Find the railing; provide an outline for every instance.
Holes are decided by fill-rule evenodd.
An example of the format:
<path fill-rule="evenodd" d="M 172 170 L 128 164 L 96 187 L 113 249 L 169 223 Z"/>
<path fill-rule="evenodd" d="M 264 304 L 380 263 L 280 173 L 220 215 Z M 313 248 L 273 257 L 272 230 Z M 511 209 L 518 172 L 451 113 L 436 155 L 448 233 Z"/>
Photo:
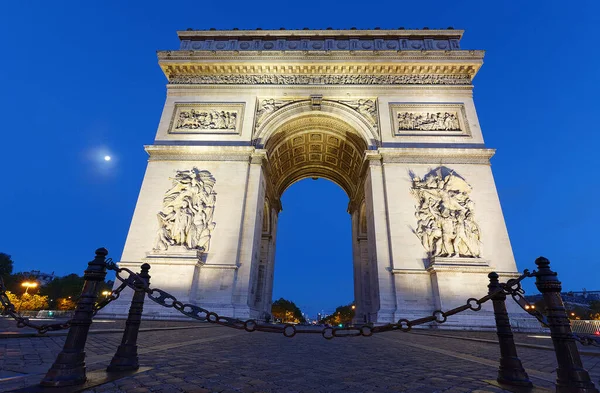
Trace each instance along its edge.
<path fill-rule="evenodd" d="M 600 336 L 600 320 L 570 320 L 572 331 L 576 334 L 591 335 Z"/>
<path fill-rule="evenodd" d="M 497 379 L 499 383 L 510 386 L 531 387 L 531 382 L 518 357 L 505 302 L 509 295 L 526 311 L 550 329 L 558 364 L 556 384 L 556 391 L 563 393 L 599 393 L 582 364 L 576 341 L 586 345 L 600 346 L 600 336 L 595 335 L 600 324 L 590 324 L 593 328 L 574 334 L 560 295 L 561 285 L 556 273 L 551 270 L 547 258 L 540 257 L 535 262 L 539 270 L 531 272 L 527 270 L 518 278 L 501 283 L 495 271 L 489 274 L 488 294 L 480 298 L 469 298 L 463 305 L 447 311 L 437 310 L 428 316 L 412 320 L 401 319 L 395 323 L 380 326 L 362 325 L 343 327 L 326 327 L 321 330 L 287 324 L 281 326 L 262 323 L 256 320 L 242 320 L 223 316 L 194 304 L 185 304 L 167 292 L 150 286 L 149 264 L 143 264 L 139 274 L 125 268 L 120 268 L 110 259 L 106 259 L 108 251 L 103 248 L 96 250 L 96 257 L 89 263 L 84 275 L 85 282 L 72 319 L 62 324 L 35 324 L 18 313 L 6 294 L 4 284 L 0 278 L 0 302 L 3 308 L 3 313 L 17 320 L 17 326 L 34 328 L 40 333 L 69 328 L 64 347 L 40 384 L 49 387 L 80 385 L 86 382 L 85 357 L 84 349 L 92 319 L 99 310 L 118 298 L 124 288 L 129 287 L 134 291 L 122 340 L 106 371 L 111 372 L 139 369 L 137 340 L 145 296 L 163 307 L 172 308 L 190 318 L 250 332 L 257 331 L 280 333 L 290 338 L 298 334 L 320 334 L 325 338 L 366 336 L 393 331 L 409 332 L 415 326 L 428 323 L 445 323 L 449 317 L 468 310 L 479 311 L 485 302 L 492 301 L 501 356 Z M 537 289 L 542 293 L 547 308 L 545 316 L 525 300 L 521 281 L 535 276 Z M 97 295 L 100 283 L 104 281 L 107 270 L 113 270 L 121 284 L 102 301 L 97 303 Z"/>

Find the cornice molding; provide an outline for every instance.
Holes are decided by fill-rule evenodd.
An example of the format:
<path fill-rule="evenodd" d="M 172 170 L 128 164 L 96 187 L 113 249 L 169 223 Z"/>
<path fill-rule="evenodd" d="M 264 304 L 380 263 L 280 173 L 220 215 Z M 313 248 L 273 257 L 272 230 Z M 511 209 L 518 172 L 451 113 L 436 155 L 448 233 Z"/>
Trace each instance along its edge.
<path fill-rule="evenodd" d="M 415 63 L 448 62 L 454 62 L 458 60 L 474 64 L 481 64 L 485 54 L 485 50 L 423 50 L 338 50 L 334 51 L 320 50 L 276 50 L 272 51 L 250 50 L 245 51 L 227 50 L 167 50 L 157 51 L 159 62 L 170 62 L 193 61 L 205 63 L 213 63 L 219 61 L 237 61 L 241 63 L 251 61 L 266 62 L 280 60 L 288 60 L 294 62 L 310 60 L 315 61 L 321 60 L 329 62 L 352 61 L 370 62 L 384 58 L 397 62 L 403 62 L 410 61 Z"/>
<path fill-rule="evenodd" d="M 345 29 L 325 29 L 297 30 L 293 29 L 267 30 L 256 30 L 195 30 L 177 31 L 178 37 L 182 40 L 197 38 L 197 39 L 218 38 L 260 38 L 264 37 L 291 38 L 303 37 L 304 38 L 318 38 L 331 37 L 335 38 L 346 37 L 383 37 L 387 38 L 392 37 L 397 38 L 420 37 L 443 37 L 461 39 L 465 30 L 455 29 L 424 29 L 420 30 L 412 29 L 375 29 L 371 30 Z"/>
<path fill-rule="evenodd" d="M 489 165 L 491 157 L 495 154 L 495 149 L 477 148 L 454 148 L 450 147 L 440 148 L 431 148 L 421 147 L 419 148 L 379 148 L 378 151 L 382 158 L 383 164 L 394 163 L 420 163 L 444 165 L 445 164 L 476 164 Z"/>
<path fill-rule="evenodd" d="M 399 90 L 406 92 L 413 92 L 418 95 L 427 95 L 431 93 L 439 94 L 442 90 L 445 95 L 452 95 L 472 97 L 473 85 L 467 85 L 368 85 L 354 85 L 351 89 L 358 89 L 368 91 L 373 89 L 374 93 L 363 93 L 373 95 L 379 92 L 379 97 L 383 97 L 381 90 L 391 90 L 395 93 Z M 206 89 L 211 90 L 219 89 L 220 90 L 237 90 L 246 89 L 250 90 L 259 89 L 272 89 L 272 85 L 241 85 L 209 84 L 197 85 L 199 84 L 167 84 L 167 96 L 187 96 L 196 94 Z M 319 91 L 328 90 L 336 91 L 341 90 L 346 91 L 347 87 L 343 85 L 315 85 L 308 88 L 318 88 Z M 293 85 L 279 85 L 276 89 L 296 90 L 305 86 Z M 359 95 L 355 94 L 352 97 Z"/>
<path fill-rule="evenodd" d="M 149 161 L 242 161 L 249 163 L 256 148 L 249 146 L 196 146 L 174 145 L 146 145 L 145 149 L 149 156 Z"/>

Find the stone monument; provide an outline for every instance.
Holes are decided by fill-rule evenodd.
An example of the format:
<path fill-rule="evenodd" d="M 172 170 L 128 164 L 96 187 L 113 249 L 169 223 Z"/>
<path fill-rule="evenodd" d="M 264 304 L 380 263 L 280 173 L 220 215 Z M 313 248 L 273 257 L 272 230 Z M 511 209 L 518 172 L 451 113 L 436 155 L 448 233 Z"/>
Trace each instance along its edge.
<path fill-rule="evenodd" d="M 142 263 L 151 263 L 152 285 L 173 293 L 182 301 L 194 303 L 229 317 L 262 319 L 271 310 L 278 214 L 281 194 L 294 182 L 309 177 L 321 177 L 337 183 L 348 194 L 352 228 L 354 282 L 357 322 L 383 323 L 429 315 L 436 309 L 448 309 L 487 293 L 487 273 L 497 271 L 504 280 L 518 275 L 489 162 L 495 151 L 485 145 L 472 96 L 472 81 L 482 64 L 484 51 L 460 49 L 461 30 L 244 30 L 179 31 L 180 49 L 158 52 L 159 64 L 168 80 L 166 101 L 154 143 L 145 147 L 150 158 L 120 264 L 137 271 Z M 494 326 L 491 307 L 480 312 L 458 314 L 446 323 L 451 326 Z M 144 311 L 146 317 L 166 318 L 178 316 L 177 311 L 148 304 Z M 107 313 L 126 314 L 128 305 L 115 301 Z"/>

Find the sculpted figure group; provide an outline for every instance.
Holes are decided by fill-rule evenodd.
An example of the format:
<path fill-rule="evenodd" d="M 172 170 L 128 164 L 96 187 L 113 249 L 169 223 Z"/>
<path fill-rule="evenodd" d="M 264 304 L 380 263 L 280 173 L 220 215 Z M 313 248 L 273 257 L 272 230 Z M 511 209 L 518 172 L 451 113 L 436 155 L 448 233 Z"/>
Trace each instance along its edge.
<path fill-rule="evenodd" d="M 216 180 L 207 170 L 199 171 L 196 167 L 191 170 L 177 171 L 173 181 L 172 188 L 167 191 L 163 199 L 163 208 L 158 214 L 159 229 L 154 250 L 166 250 L 171 246 L 183 246 L 190 250 L 194 249 L 208 251 L 210 244 L 211 233 L 216 224 L 212 222 L 216 195 L 213 189 Z"/>
<path fill-rule="evenodd" d="M 459 131 L 460 127 L 457 114 L 453 112 L 439 112 L 435 113 L 421 112 L 401 112 L 397 114 L 398 120 L 398 131 L 409 130 L 432 131 Z"/>
<path fill-rule="evenodd" d="M 176 124 L 175 129 L 221 129 L 225 130 L 230 129 L 235 130 L 236 128 L 237 112 L 230 112 L 213 110 L 209 111 L 200 111 L 193 109 L 180 111 Z"/>
<path fill-rule="evenodd" d="M 480 257 L 480 229 L 474 220 L 473 213 L 474 205 L 469 196 L 471 188 L 462 178 L 451 172 L 443 176 L 441 167 L 422 178 L 413 175 L 413 185 L 411 192 L 418 200 L 416 216 L 417 220 L 417 228 L 415 232 L 430 256 L 451 257 Z"/>
<path fill-rule="evenodd" d="M 355 110 L 369 120 L 373 125 L 377 125 L 377 109 L 375 100 L 371 99 L 359 99 L 355 100 L 341 100 L 337 101 Z M 259 127 L 268 116 L 285 106 L 300 101 L 298 100 L 279 100 L 271 98 L 271 99 L 260 100 L 256 114 L 256 121 L 255 126 Z"/>

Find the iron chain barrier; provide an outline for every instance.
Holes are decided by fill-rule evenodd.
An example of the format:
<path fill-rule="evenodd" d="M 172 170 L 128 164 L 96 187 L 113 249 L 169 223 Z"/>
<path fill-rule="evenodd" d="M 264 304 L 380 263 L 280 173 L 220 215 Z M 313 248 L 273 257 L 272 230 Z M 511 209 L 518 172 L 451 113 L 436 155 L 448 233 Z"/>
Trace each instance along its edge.
<path fill-rule="evenodd" d="M 526 312 L 534 317 L 550 331 L 558 364 L 556 386 L 558 392 L 582 392 L 599 393 L 582 364 L 576 342 L 586 345 L 600 346 L 600 336 L 573 334 L 560 293 L 562 287 L 556 273 L 551 270 L 547 258 L 540 257 L 535 262 L 539 269 L 531 272 L 527 269 L 517 278 L 500 283 L 495 272 L 489 274 L 488 294 L 480 298 L 470 298 L 462 305 L 446 311 L 436 309 L 431 315 L 415 319 L 401 319 L 396 322 L 378 326 L 370 325 L 355 325 L 317 329 L 289 324 L 277 325 L 260 322 L 254 319 L 244 320 L 219 315 L 215 312 L 194 304 L 184 303 L 168 292 L 150 286 L 149 264 L 143 264 L 139 274 L 127 268 L 120 267 L 107 256 L 108 250 L 101 248 L 96 251 L 96 257 L 89 263 L 84 275 L 85 281 L 73 318 L 66 323 L 46 324 L 35 324 L 18 313 L 8 297 L 4 282 L 0 279 L 0 302 L 3 314 L 15 319 L 19 328 L 30 327 L 42 334 L 51 331 L 69 329 L 64 347 L 40 384 L 44 386 L 65 386 L 80 385 L 86 382 L 85 355 L 85 345 L 93 317 L 106 306 L 119 298 L 122 291 L 127 287 L 134 290 L 121 344 L 107 369 L 108 372 L 134 370 L 138 369 L 137 340 L 145 297 L 166 308 L 172 308 L 188 318 L 250 332 L 259 331 L 273 333 L 279 333 L 291 338 L 298 334 L 320 334 L 328 340 L 338 337 L 368 337 L 375 334 L 393 331 L 409 332 L 416 326 L 431 323 L 443 324 L 452 316 L 469 310 L 477 312 L 481 310 L 484 303 L 492 301 L 501 355 L 497 381 L 511 386 L 532 387 L 531 382 L 518 357 L 505 301 L 508 295 Z M 536 286 L 543 296 L 546 306 L 547 315 L 543 314 L 525 299 L 521 281 L 532 277 L 536 279 Z M 105 280 L 107 270 L 114 271 L 120 283 L 107 297 L 97 302 L 99 285 Z"/>
<path fill-rule="evenodd" d="M 48 324 L 36 324 L 31 322 L 30 318 L 24 317 L 17 312 L 15 306 L 10 300 L 7 294 L 7 289 L 2 278 L 0 276 L 0 304 L 3 306 L 2 315 L 7 315 L 15 320 L 18 328 L 23 328 L 28 327 L 36 330 L 40 334 L 44 334 L 50 331 L 56 331 L 68 329 L 71 327 L 71 320 L 62 323 Z M 95 304 L 93 311 L 93 317 L 94 315 L 113 301 L 118 299 L 122 291 L 128 286 L 127 280 L 109 293 L 105 299 Z M 108 263 L 113 263 L 110 258 L 105 261 Z"/>
<path fill-rule="evenodd" d="M 447 321 L 447 317 L 454 315 L 467 310 L 477 311 L 481 310 L 483 304 L 499 293 L 506 291 L 504 287 L 479 299 L 469 298 L 465 304 L 447 311 L 437 310 L 429 316 L 413 320 L 401 319 L 396 323 L 379 326 L 364 325 L 360 326 L 338 327 L 326 327 L 321 330 L 300 327 L 290 324 L 280 326 L 269 324 L 261 324 L 254 319 L 244 320 L 221 316 L 216 313 L 196 305 L 181 302 L 173 295 L 159 288 L 152 288 L 141 279 L 138 274 L 126 268 L 120 268 L 114 263 L 108 263 L 106 269 L 115 271 L 117 279 L 135 291 L 144 291 L 151 300 L 164 307 L 174 309 L 186 316 L 194 319 L 250 332 L 258 331 L 274 333 L 280 333 L 290 338 L 298 334 L 320 334 L 327 339 L 338 337 L 370 336 L 376 333 L 398 330 L 405 332 L 411 331 L 413 326 L 434 322 L 441 324 Z M 517 283 L 528 276 L 528 272 L 517 279 Z M 124 272 L 130 275 L 126 279 L 120 275 Z"/>

